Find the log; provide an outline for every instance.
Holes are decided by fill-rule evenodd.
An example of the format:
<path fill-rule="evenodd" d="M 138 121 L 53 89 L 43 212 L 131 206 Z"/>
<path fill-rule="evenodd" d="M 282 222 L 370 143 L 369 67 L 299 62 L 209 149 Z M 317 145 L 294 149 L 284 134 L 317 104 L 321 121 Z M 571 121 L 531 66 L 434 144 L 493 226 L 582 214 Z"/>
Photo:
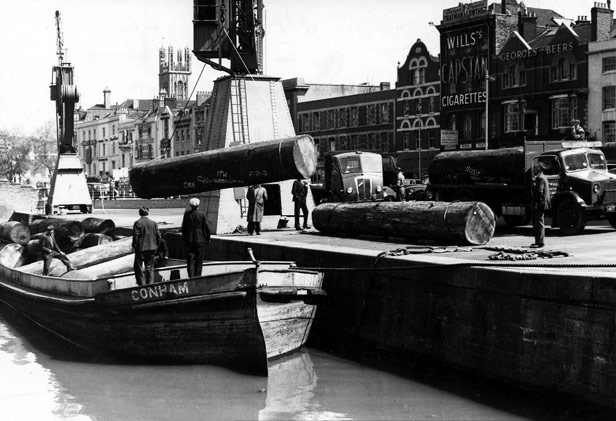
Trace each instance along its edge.
<path fill-rule="evenodd" d="M 82 223 L 75 220 L 68 220 L 57 218 L 48 218 L 44 219 L 40 219 L 34 220 L 30 223 L 29 228 L 32 234 L 40 233 L 46 231 L 49 225 L 53 225 L 55 230 L 56 237 L 81 236 L 84 231 Z"/>
<path fill-rule="evenodd" d="M 88 217 L 81 221 L 82 226 L 85 233 L 97 233 L 104 234 L 108 236 L 112 237 L 114 236 L 115 224 L 113 220 L 109 219 L 104 219 L 92 217 Z"/>
<path fill-rule="evenodd" d="M 84 235 L 82 239 L 79 248 L 87 248 L 111 242 L 113 241 L 113 238 L 108 235 L 103 234 L 99 233 L 92 233 L 92 232 Z"/>
<path fill-rule="evenodd" d="M 269 183 L 300 178 L 306 179 L 315 173 L 318 155 L 313 139 L 308 134 L 294 137 L 248 144 L 159 160 L 152 160 L 132 167 L 129 171 L 130 182 L 134 193 L 141 198 L 148 198 L 184 195 L 235 187 L 240 187 L 263 183 Z"/>
<path fill-rule="evenodd" d="M 494 234 L 496 221 L 493 212 L 485 203 L 479 202 L 371 202 L 349 203 L 324 203 L 315 208 L 312 216 L 314 227 L 325 234 L 371 235 L 428 241 L 439 244 L 454 245 L 479 245 L 487 243 Z"/>
<path fill-rule="evenodd" d="M 132 236 L 121 240 L 115 241 L 84 249 L 66 255 L 76 269 L 80 269 L 107 262 L 132 253 Z M 59 276 L 66 272 L 66 268 L 64 264 L 57 259 L 53 259 L 50 265 L 49 276 Z M 20 267 L 20 271 L 36 274 L 42 274 L 43 270 L 43 262 L 39 261 Z"/>
<path fill-rule="evenodd" d="M 25 247 L 27 252 L 32 256 L 41 256 L 42 254 L 42 243 L 40 239 L 31 239 L 26 245 Z"/>
<path fill-rule="evenodd" d="M 477 183 L 495 185 L 524 186 L 525 178 L 524 179 L 525 155 L 522 147 L 496 149 L 442 152 L 435 156 L 429 167 L 429 174 L 430 184 L 439 185 L 472 185 Z"/>
<path fill-rule="evenodd" d="M 134 254 L 129 254 L 109 261 L 65 273 L 60 277 L 67 279 L 103 279 L 115 275 L 134 271 L 133 270 L 134 260 Z"/>
<path fill-rule="evenodd" d="M 0 239 L 11 243 L 15 243 L 24 246 L 27 244 L 30 239 L 30 231 L 28 227 L 17 221 L 9 221 L 0 223 Z"/>
<path fill-rule="evenodd" d="M 24 250 L 24 246 L 15 243 L 11 243 L 6 245 L 2 250 L 2 252 L 0 255 L 0 264 L 9 268 L 13 268 L 22 266 L 26 261 L 27 257 L 25 255 Z"/>

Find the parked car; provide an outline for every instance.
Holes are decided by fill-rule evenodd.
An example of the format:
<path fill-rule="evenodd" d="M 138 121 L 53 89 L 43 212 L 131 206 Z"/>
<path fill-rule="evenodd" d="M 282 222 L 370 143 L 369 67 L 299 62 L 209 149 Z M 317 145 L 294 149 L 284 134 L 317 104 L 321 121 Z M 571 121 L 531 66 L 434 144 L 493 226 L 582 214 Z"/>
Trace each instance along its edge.
<path fill-rule="evenodd" d="M 89 194 L 93 200 L 102 198 L 107 199 L 109 198 L 109 187 L 108 183 L 94 182 L 89 182 L 87 183 Z"/>

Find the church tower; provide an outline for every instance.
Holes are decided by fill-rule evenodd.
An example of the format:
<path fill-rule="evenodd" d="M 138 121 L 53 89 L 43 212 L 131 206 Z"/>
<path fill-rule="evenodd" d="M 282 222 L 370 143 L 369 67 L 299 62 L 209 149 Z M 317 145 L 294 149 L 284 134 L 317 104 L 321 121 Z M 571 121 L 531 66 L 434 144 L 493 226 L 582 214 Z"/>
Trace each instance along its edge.
<path fill-rule="evenodd" d="M 187 100 L 189 95 L 188 86 L 188 80 L 191 73 L 191 53 L 188 47 L 183 49 L 179 49 L 175 56 L 173 47 L 170 45 L 166 51 L 162 46 L 159 51 L 159 91 L 164 89 L 167 94 L 167 97 L 179 100 Z"/>

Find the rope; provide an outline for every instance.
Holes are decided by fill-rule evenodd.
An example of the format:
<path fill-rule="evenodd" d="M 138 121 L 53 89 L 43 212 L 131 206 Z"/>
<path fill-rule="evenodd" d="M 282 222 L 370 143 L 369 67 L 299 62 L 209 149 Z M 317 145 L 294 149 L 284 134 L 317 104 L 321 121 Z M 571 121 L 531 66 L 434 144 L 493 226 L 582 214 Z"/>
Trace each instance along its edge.
<path fill-rule="evenodd" d="M 475 261 L 473 262 L 463 262 L 448 264 L 407 266 L 387 267 L 338 267 L 334 268 L 326 267 L 297 267 L 301 270 L 329 272 L 342 272 L 346 271 L 367 272 L 392 271 L 409 270 L 418 270 L 431 269 L 443 267 L 526 267 L 539 268 L 543 267 L 558 268 L 616 268 L 616 264 L 607 263 L 605 264 L 578 264 L 571 264 L 543 263 L 539 264 L 526 261 L 499 261 L 481 262 Z"/>

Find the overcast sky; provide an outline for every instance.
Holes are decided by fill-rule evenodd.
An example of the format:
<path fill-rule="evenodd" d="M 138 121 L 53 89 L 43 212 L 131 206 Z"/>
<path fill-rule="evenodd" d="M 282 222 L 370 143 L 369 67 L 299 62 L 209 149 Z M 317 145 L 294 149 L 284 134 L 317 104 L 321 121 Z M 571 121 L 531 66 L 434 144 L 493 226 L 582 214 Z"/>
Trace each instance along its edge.
<path fill-rule="evenodd" d="M 3 51 L 0 62 L 0 129 L 27 134 L 36 133 L 41 126 L 55 120 L 55 103 L 50 100 L 49 91 L 52 67 L 57 64 L 55 11 L 60 10 L 64 46 L 68 53 L 64 58 L 74 66 L 75 83 L 80 91 L 80 105 L 85 109 L 103 101 L 103 89 L 110 88 L 112 104 L 131 98 L 150 99 L 158 95 L 158 48 L 171 45 L 175 48 L 193 47 L 192 0 L 2 0 L 0 6 L 0 39 Z M 264 0 L 266 17 L 266 74 L 283 78 L 303 77 L 307 83 L 344 83 L 349 84 L 390 82 L 395 84 L 397 63 L 404 61 L 412 44 L 420 37 L 435 56 L 439 51 L 439 33 L 429 22 L 440 23 L 443 9 L 459 5 L 457 0 L 295 0 Z M 564 16 L 575 19 L 579 15 L 589 15 L 593 0 L 526 0 L 528 7 L 551 8 Z M 207 68 L 196 83 L 204 64 L 193 58 L 193 71 L 189 93 L 196 85 L 198 91 L 211 91 L 213 80 L 225 74 Z"/>

